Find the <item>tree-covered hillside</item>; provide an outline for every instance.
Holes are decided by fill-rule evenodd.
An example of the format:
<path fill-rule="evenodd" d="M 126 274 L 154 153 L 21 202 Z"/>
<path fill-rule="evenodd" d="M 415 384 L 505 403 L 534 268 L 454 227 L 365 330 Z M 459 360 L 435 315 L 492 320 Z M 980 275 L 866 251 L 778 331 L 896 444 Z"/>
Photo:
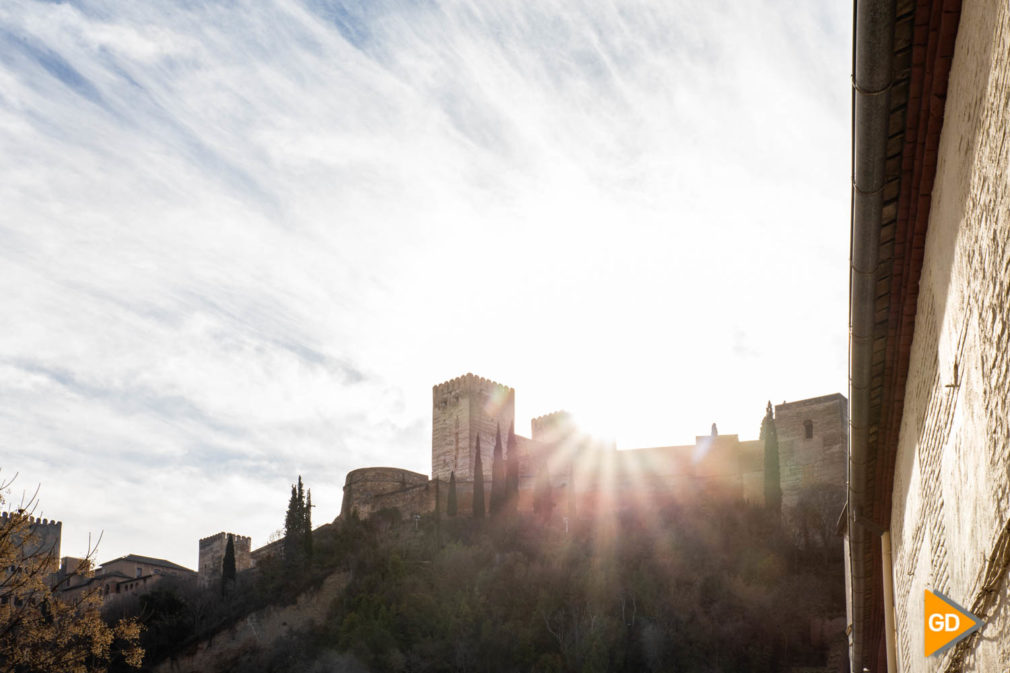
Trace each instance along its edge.
<path fill-rule="evenodd" d="M 250 652 L 234 665 L 244 671 L 670 671 L 786 671 L 795 666 L 821 667 L 826 665 L 827 644 L 816 642 L 817 625 L 844 612 L 840 545 L 835 538 L 800 536 L 795 542 L 761 510 L 735 503 L 710 502 L 689 507 L 670 505 L 645 515 L 618 514 L 606 522 L 582 522 L 566 533 L 560 521 L 547 526 L 525 517 L 404 521 L 392 510 L 365 521 L 340 521 L 318 538 L 312 567 L 293 573 L 279 560 L 245 581 L 245 589 L 221 600 L 219 614 L 233 616 L 269 601 L 286 600 L 330 570 L 350 570 L 350 583 L 318 627 L 277 641 L 268 651 Z M 156 609 L 148 618 L 147 644 L 151 652 L 164 657 L 180 642 L 179 618 L 166 620 L 176 628 L 170 641 L 157 642 L 162 628 Z M 189 597 L 173 604 L 176 616 L 187 615 Z M 202 629 L 195 628 L 185 638 L 192 641 Z M 840 632 L 835 646 L 845 644 Z"/>

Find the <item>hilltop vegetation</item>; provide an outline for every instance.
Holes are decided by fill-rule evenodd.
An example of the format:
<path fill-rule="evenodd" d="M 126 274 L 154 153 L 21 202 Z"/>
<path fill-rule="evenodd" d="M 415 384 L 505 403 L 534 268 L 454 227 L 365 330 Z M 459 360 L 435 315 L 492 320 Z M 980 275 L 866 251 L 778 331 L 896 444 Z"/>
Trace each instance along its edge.
<path fill-rule="evenodd" d="M 356 670 L 379 671 L 781 671 L 793 666 L 824 666 L 826 647 L 811 640 L 811 624 L 844 611 L 840 547 L 836 539 L 821 537 L 791 539 L 760 510 L 738 504 L 711 502 L 688 508 L 669 505 L 644 517 L 625 513 L 604 523 L 584 524 L 566 533 L 559 522 L 548 527 L 520 515 L 483 520 L 469 519 L 401 521 L 398 511 L 385 511 L 367 521 L 344 520 L 317 536 L 313 563 L 292 574 L 279 558 L 225 597 L 185 596 L 163 591 L 148 600 L 145 644 L 153 659 L 214 630 L 259 605 L 288 600 L 333 570 L 350 571 L 351 581 L 321 625 L 283 639 L 266 651 L 251 653 L 235 665 L 248 672 Z"/>

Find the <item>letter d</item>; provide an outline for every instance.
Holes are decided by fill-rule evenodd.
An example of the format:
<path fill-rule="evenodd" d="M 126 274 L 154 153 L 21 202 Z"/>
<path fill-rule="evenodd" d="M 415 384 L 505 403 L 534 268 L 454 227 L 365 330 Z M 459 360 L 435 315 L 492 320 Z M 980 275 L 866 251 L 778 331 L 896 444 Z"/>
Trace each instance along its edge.
<path fill-rule="evenodd" d="M 950 613 L 945 614 L 946 626 L 945 630 L 948 632 L 953 632 L 959 630 L 959 616 L 956 614 Z M 953 619 L 953 624 L 951 623 Z"/>

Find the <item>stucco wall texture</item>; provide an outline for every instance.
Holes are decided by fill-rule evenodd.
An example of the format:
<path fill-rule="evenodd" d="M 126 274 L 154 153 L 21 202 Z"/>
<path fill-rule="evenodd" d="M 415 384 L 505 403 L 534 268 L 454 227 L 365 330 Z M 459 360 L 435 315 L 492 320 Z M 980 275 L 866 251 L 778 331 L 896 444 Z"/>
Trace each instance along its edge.
<path fill-rule="evenodd" d="M 923 655 L 923 589 L 938 590 L 968 608 L 977 599 L 990 555 L 1010 513 L 1010 266 L 1010 195 L 1008 191 L 1008 124 L 1010 120 L 1010 13 L 1004 0 L 965 1 L 952 64 L 931 207 L 894 478 L 891 524 L 898 658 L 900 671 L 947 671 L 952 653 L 926 659 Z M 1004 580 L 981 634 L 963 662 L 965 671 L 1005 671 L 1010 665 L 1010 597 Z"/>

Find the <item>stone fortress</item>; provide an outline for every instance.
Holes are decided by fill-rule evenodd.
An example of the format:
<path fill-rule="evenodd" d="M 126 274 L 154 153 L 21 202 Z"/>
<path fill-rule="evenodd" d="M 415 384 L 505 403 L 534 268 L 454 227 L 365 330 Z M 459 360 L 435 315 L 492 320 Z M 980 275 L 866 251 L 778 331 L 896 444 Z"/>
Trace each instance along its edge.
<path fill-rule="evenodd" d="M 665 501 L 689 502 L 702 497 L 720 497 L 757 504 L 764 503 L 764 441 L 740 439 L 738 435 L 713 433 L 696 437 L 693 444 L 618 450 L 579 431 L 569 413 L 559 411 L 532 419 L 530 437 L 514 436 L 519 468 L 519 511 L 533 511 L 535 483 L 550 483 L 551 515 L 555 519 L 592 518 L 597 511 L 621 511 Z M 340 517 L 356 515 L 364 518 L 386 510 L 405 518 L 435 512 L 437 497 L 442 517 L 446 515 L 450 475 L 455 479 L 459 516 L 470 516 L 472 509 L 476 442 L 480 440 L 486 511 L 489 505 L 496 434 L 500 431 L 504 457 L 507 453 L 507 435 L 515 420 L 515 389 L 469 373 L 433 387 L 431 476 L 391 466 L 365 467 L 353 470 L 346 475 Z M 783 510 L 788 517 L 807 498 L 820 499 L 834 521 L 844 502 L 848 422 L 846 398 L 841 393 L 775 405 L 774 418 L 778 437 Z M 221 532 L 199 540 L 199 583 L 205 587 L 219 581 L 228 532 Z M 234 541 L 237 571 L 250 569 L 278 551 L 277 541 L 252 550 L 250 538 L 235 534 Z M 761 415 L 757 406 L 754 427 L 760 427 Z"/>
<path fill-rule="evenodd" d="M 618 450 L 581 432 L 563 410 L 532 419 L 530 437 L 516 435 L 513 446 L 519 457 L 519 511 L 533 511 L 535 483 L 548 484 L 552 518 L 589 518 L 602 511 L 615 512 L 672 500 L 682 502 L 712 495 L 761 505 L 764 500 L 764 441 L 740 439 L 738 435 L 712 433 L 696 437 L 693 444 Z M 473 506 L 475 450 L 479 436 L 485 497 L 490 498 L 495 437 L 500 430 L 504 458 L 509 450 L 507 436 L 515 421 L 515 389 L 469 373 L 433 387 L 431 476 L 393 467 L 365 467 L 350 471 L 346 477 L 340 516 L 368 516 L 386 509 L 406 518 L 435 511 L 437 496 L 443 517 L 446 512 L 450 475 L 455 479 L 459 516 L 469 516 Z M 775 405 L 774 418 L 778 439 L 783 511 L 788 516 L 811 498 L 828 511 L 844 502 L 848 432 L 847 401 L 840 393 Z M 161 559 L 129 555 L 89 572 L 65 590 L 73 591 L 100 583 L 108 598 L 147 590 L 147 584 L 168 575 L 192 576 L 198 573 Z M 84 560 L 66 557 L 59 564 L 62 522 L 28 517 L 34 549 L 50 556 L 54 579 Z M 205 587 L 219 580 L 228 534 L 221 532 L 199 540 L 198 582 Z M 277 541 L 253 550 L 248 536 L 234 535 L 236 570 L 247 570 L 277 551 Z M 755 413 L 755 429 L 762 417 Z M 17 514 L 0 512 L 3 518 Z"/>
<path fill-rule="evenodd" d="M 556 412 L 532 419 L 530 437 L 515 436 L 519 467 L 519 510 L 532 511 L 535 481 L 548 482 L 555 517 L 590 517 L 604 506 L 616 512 L 661 499 L 683 501 L 705 496 L 719 496 L 757 504 L 764 503 L 764 441 L 716 433 L 696 437 L 693 444 L 618 450 L 580 432 L 566 412 Z M 381 510 L 396 510 L 403 516 L 433 512 L 437 493 L 444 514 L 450 476 L 455 478 L 460 515 L 470 515 L 472 505 L 476 443 L 479 436 L 485 497 L 489 497 L 496 434 L 500 428 L 503 452 L 507 454 L 506 437 L 514 422 L 515 390 L 507 386 L 469 373 L 433 387 L 431 476 L 393 467 L 367 467 L 354 470 L 346 476 L 341 514 L 366 517 Z M 774 416 L 779 446 L 780 476 L 784 512 L 788 515 L 808 499 L 819 500 L 840 511 L 844 496 L 848 423 L 846 398 L 840 393 L 775 405 Z M 755 413 L 755 430 L 760 425 L 761 413 Z"/>
<path fill-rule="evenodd" d="M 27 524 L 28 538 L 27 543 L 21 550 L 21 554 L 25 557 L 33 557 L 37 555 L 47 557 L 49 565 L 48 572 L 56 572 L 59 562 L 62 533 L 62 522 L 14 512 L 2 511 L 0 515 L 3 529 L 7 529 L 9 517 L 27 517 Z"/>
<path fill-rule="evenodd" d="M 716 432 L 696 437 L 693 444 L 618 450 L 580 432 L 569 415 L 562 411 L 533 418 L 529 437 L 515 435 L 514 448 L 519 457 L 519 511 L 533 511 L 535 483 L 549 483 L 552 516 L 557 518 L 592 517 L 596 511 L 617 511 L 672 499 L 682 502 L 706 496 L 717 496 L 758 504 L 764 501 L 764 442 Z M 344 483 L 341 516 L 357 515 L 363 517 L 385 510 L 407 517 L 434 512 L 437 498 L 445 515 L 450 475 L 454 475 L 460 516 L 472 513 L 476 441 L 479 436 L 485 496 L 490 498 L 495 435 L 500 431 L 504 456 L 508 453 L 507 436 L 515 421 L 515 389 L 469 373 L 433 387 L 431 476 L 393 467 L 365 467 L 349 472 Z M 829 509 L 844 499 L 848 423 L 846 398 L 838 393 L 774 406 L 774 417 L 779 443 L 780 476 L 784 512 L 797 509 L 805 498 L 819 498 Z M 163 575 L 187 575 L 193 572 L 166 560 L 130 555 L 92 571 L 68 590 L 103 582 L 102 592 L 111 596 L 134 593 Z M 29 517 L 34 547 L 50 556 L 55 577 L 81 559 L 64 558 L 59 564 L 62 523 Z M 199 583 L 205 587 L 219 580 L 228 534 L 221 532 L 199 540 Z M 276 551 L 276 542 L 253 550 L 248 536 L 234 535 L 236 570 L 245 571 Z M 762 417 L 755 413 L 755 429 Z"/>

